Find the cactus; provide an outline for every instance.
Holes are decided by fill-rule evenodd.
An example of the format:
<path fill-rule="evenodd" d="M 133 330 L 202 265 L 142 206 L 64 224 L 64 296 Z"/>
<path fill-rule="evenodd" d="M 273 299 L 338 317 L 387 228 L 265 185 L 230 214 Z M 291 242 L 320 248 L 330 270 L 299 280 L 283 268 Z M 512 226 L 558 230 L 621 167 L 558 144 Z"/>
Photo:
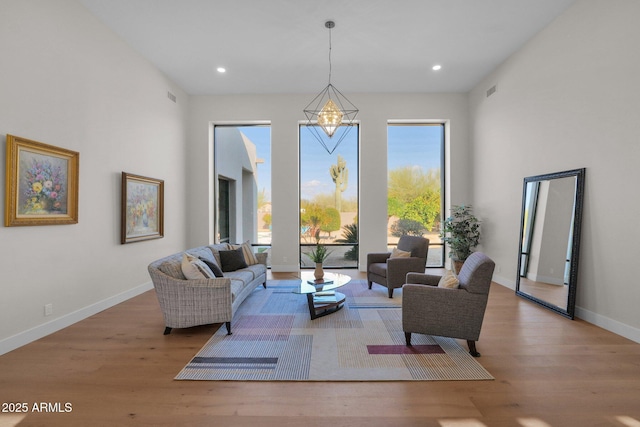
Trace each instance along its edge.
<path fill-rule="evenodd" d="M 333 181 L 336 185 L 335 194 L 335 207 L 338 212 L 341 212 L 341 199 L 342 193 L 347 189 L 348 179 L 348 170 L 346 166 L 346 161 L 338 154 L 337 164 L 331 166 L 329 171 Z"/>

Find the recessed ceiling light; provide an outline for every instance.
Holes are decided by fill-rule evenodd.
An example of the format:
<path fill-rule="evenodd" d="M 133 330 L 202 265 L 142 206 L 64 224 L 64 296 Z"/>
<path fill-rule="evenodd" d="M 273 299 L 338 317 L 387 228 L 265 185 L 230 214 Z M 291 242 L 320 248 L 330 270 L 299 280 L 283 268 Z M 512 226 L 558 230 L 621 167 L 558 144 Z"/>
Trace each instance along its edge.
<path fill-rule="evenodd" d="M 227 70 L 223 67 L 218 67 L 217 70 L 219 73 L 225 73 L 226 71 Z"/>
<path fill-rule="evenodd" d="M 441 65 L 434 65 L 432 68 L 432 70 L 437 71 L 441 69 L 442 68 Z"/>

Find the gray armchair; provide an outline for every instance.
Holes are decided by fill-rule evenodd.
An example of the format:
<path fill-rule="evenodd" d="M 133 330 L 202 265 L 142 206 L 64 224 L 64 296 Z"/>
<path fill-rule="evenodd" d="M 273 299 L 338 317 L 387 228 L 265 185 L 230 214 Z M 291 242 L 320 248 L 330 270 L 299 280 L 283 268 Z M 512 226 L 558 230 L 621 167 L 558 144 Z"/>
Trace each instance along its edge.
<path fill-rule="evenodd" d="M 465 262 L 458 276 L 459 289 L 442 288 L 437 286 L 441 276 L 411 273 L 407 275 L 407 284 L 403 285 L 402 306 L 402 321 L 407 345 L 411 346 L 411 333 L 415 333 L 463 339 L 467 340 L 471 356 L 480 357 L 476 349 L 475 343 L 479 338 L 495 264 L 491 259 L 482 253 L 476 251 Z"/>
<path fill-rule="evenodd" d="M 367 277 L 369 290 L 374 282 L 380 284 L 388 288 L 388 294 L 389 298 L 393 298 L 393 290 L 396 288 L 401 288 L 405 283 L 407 273 L 412 272 L 424 273 L 426 264 L 429 243 L 428 239 L 422 237 L 405 235 L 399 238 L 397 246 L 399 250 L 410 252 L 410 257 L 405 257 L 391 258 L 391 252 L 379 253 L 371 253 L 367 254 Z"/>

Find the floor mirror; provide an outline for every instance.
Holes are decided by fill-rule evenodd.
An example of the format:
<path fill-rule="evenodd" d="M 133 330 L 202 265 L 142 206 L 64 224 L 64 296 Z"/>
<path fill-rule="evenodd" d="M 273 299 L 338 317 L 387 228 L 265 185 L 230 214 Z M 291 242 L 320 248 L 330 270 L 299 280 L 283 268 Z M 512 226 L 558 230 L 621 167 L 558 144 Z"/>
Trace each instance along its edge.
<path fill-rule="evenodd" d="M 574 318 L 578 270 L 581 225 L 584 191 L 585 168 L 534 176 L 524 178 L 523 188 L 518 266 L 516 282 L 516 294 L 541 305 L 570 319 Z"/>

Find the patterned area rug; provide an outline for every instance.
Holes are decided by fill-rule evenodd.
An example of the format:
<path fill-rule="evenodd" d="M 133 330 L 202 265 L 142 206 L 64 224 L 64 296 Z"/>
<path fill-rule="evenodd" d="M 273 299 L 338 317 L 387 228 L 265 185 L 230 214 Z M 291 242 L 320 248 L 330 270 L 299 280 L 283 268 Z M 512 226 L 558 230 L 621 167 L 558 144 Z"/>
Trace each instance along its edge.
<path fill-rule="evenodd" d="M 310 321 L 306 295 L 291 293 L 298 286 L 294 280 L 273 280 L 268 282 L 267 289 L 259 287 L 243 303 L 232 321 L 232 335 L 227 336 L 225 326 L 221 327 L 180 373 L 176 376 L 176 380 L 229 380 L 344 381 L 479 380 L 492 380 L 492 376 L 454 339 L 416 334 L 412 335 L 412 347 L 405 346 L 401 315 L 401 290 L 397 289 L 392 300 L 388 298 L 386 288 L 378 286 L 369 291 L 365 280 L 354 280 L 337 290 L 346 296 L 345 305 L 340 311 Z"/>

